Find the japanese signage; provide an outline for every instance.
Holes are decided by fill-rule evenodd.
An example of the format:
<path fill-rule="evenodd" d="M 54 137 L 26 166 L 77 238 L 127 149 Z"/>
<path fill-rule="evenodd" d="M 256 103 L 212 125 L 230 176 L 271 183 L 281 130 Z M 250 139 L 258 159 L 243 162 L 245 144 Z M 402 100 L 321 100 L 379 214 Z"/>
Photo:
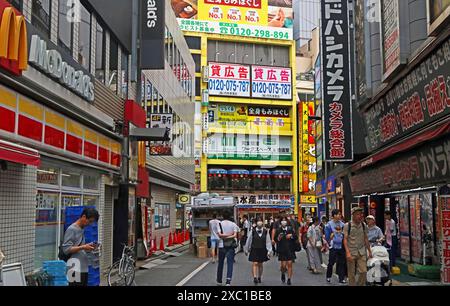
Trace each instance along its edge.
<path fill-rule="evenodd" d="M 367 192 L 377 192 L 395 190 L 406 187 L 411 188 L 424 186 L 425 182 L 430 183 L 437 181 L 445 181 L 450 176 L 450 135 L 447 134 L 442 140 L 433 142 L 414 150 L 408 154 L 404 154 L 400 157 L 361 173 L 350 177 L 351 188 L 354 195 L 361 194 Z"/>
<path fill-rule="evenodd" d="M 150 155 L 165 155 L 172 156 L 172 134 L 173 114 L 152 114 L 151 117 L 150 128 L 164 128 L 169 131 L 169 135 L 170 139 L 169 141 L 156 141 L 150 142 Z"/>
<path fill-rule="evenodd" d="M 316 186 L 316 157 L 315 134 L 314 120 L 309 120 L 309 116 L 314 116 L 315 112 L 314 111 L 315 102 L 300 102 L 300 116 L 302 124 L 302 128 L 300 130 L 300 135 L 301 143 L 299 144 L 301 147 L 301 168 L 298 170 L 301 171 L 300 189 L 304 195 L 311 194 L 315 194 Z"/>
<path fill-rule="evenodd" d="M 450 284 L 450 196 L 440 198 L 440 207 L 439 211 L 441 228 L 442 248 L 441 260 L 442 264 L 441 273 L 441 281 L 445 284 Z"/>
<path fill-rule="evenodd" d="M 288 100 L 292 100 L 292 72 L 290 68 L 265 67 L 263 66 L 252 66 L 252 97 L 257 98 L 283 99 Z"/>
<path fill-rule="evenodd" d="M 258 26 L 246 25 L 229 22 L 205 21 L 201 20 L 179 19 L 178 20 L 181 30 L 213 34 L 219 34 L 236 36 L 271 39 L 288 40 L 293 40 L 293 34 L 292 29 L 279 28 L 275 28 L 264 26 Z"/>
<path fill-rule="evenodd" d="M 353 161 L 352 116 L 351 83 L 349 49 L 349 27 L 347 1 L 343 0 L 325 0 L 321 1 L 322 9 L 321 33 L 323 42 L 321 51 L 323 72 L 322 82 L 323 94 L 324 131 L 325 149 L 325 160 L 330 161 Z"/>
<path fill-rule="evenodd" d="M 291 123 L 291 119 L 289 116 L 289 109 L 280 107 L 257 107 L 244 105 L 228 104 L 211 104 L 208 109 L 208 128 L 236 129 L 253 130 L 262 130 L 270 134 L 275 134 L 279 131 L 290 131 L 292 128 Z"/>
<path fill-rule="evenodd" d="M 209 66 L 209 94 L 212 96 L 227 96 L 250 97 L 250 66 L 230 64 L 210 63 Z"/>
<path fill-rule="evenodd" d="M 292 205 L 292 195 L 288 194 L 262 194 L 260 195 L 240 195 L 234 197 L 234 202 L 239 205 L 243 205 L 247 204 L 254 205 Z"/>
<path fill-rule="evenodd" d="M 370 149 L 373 150 L 392 142 L 420 128 L 449 114 L 450 112 L 450 86 L 448 79 L 450 76 L 450 39 L 448 39 L 427 58 L 418 65 L 401 80 L 383 97 L 368 109 L 364 114 L 369 139 Z"/>
<path fill-rule="evenodd" d="M 317 199 L 315 195 L 301 195 L 300 200 L 300 204 L 310 204 L 312 205 L 317 204 Z"/>
<path fill-rule="evenodd" d="M 18 11 L 11 6 L 9 2 L 2 0 L 0 0 L 0 37 L 2 37 L 2 45 L 0 48 L 0 67 L 18 76 L 21 75 L 22 71 L 28 69 L 28 45 L 26 44 L 27 36 L 27 27 L 25 17 Z M 13 27 L 11 29 L 10 27 L 12 23 Z"/>
<path fill-rule="evenodd" d="M 230 22 L 241 24 L 250 24 L 255 25 L 262 24 L 267 25 L 268 17 L 268 13 L 267 0 L 199 0 L 199 19 L 204 20 L 208 20 Z"/>
<path fill-rule="evenodd" d="M 289 137 L 267 136 L 263 135 L 223 134 L 217 133 L 208 137 L 208 159 L 231 159 L 254 160 L 271 160 L 292 161 L 291 138 Z"/>
<path fill-rule="evenodd" d="M 141 20 L 141 38 L 140 49 L 141 47 L 140 56 L 140 65 L 142 69 L 164 69 L 165 59 L 164 61 L 165 28 L 165 1 L 153 0 L 140 0 L 141 6 L 140 11 L 142 15 Z"/>
<path fill-rule="evenodd" d="M 400 66 L 401 62 L 400 51 L 400 21 L 399 0 L 386 0 L 381 2 L 382 8 L 382 44 L 383 50 L 382 50 L 384 66 L 383 64 L 383 70 L 385 77 L 391 74 L 396 68 Z"/>
<path fill-rule="evenodd" d="M 450 15 L 450 0 L 428 0 L 429 18 L 429 32 L 434 33 L 440 28 L 444 28 L 445 25 Z"/>

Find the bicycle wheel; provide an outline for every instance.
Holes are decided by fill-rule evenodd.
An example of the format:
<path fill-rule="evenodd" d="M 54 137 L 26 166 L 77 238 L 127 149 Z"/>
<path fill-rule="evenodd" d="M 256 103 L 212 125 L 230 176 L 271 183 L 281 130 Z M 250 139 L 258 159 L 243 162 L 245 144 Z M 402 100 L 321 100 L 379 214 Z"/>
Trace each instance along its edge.
<path fill-rule="evenodd" d="M 122 275 L 123 273 L 124 278 L 125 286 L 132 286 L 134 281 L 135 275 L 135 270 L 134 265 L 132 261 L 128 261 L 123 268 Z"/>
<path fill-rule="evenodd" d="M 108 280 L 108 286 L 126 286 L 126 280 L 123 274 L 119 269 L 120 261 L 117 261 L 110 267 L 107 280 Z"/>

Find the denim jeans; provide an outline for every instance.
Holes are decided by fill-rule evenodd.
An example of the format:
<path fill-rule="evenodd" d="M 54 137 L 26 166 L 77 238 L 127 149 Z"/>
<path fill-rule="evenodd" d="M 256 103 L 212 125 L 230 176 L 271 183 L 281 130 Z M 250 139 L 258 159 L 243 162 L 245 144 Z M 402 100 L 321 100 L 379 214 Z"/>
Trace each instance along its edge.
<path fill-rule="evenodd" d="M 219 248 L 218 259 L 217 280 L 218 283 L 222 283 L 223 272 L 225 257 L 227 260 L 227 281 L 231 281 L 233 272 L 233 268 L 235 253 L 235 249 L 233 248 Z"/>

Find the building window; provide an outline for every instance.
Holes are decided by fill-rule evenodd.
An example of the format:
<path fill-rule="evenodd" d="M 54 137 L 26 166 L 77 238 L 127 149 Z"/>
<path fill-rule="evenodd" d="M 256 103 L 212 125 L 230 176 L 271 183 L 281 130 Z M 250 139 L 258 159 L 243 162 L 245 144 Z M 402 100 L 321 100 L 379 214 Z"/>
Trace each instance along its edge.
<path fill-rule="evenodd" d="M 14 7 L 20 11 L 22 11 L 23 5 L 23 0 L 9 0 L 9 1 Z"/>
<path fill-rule="evenodd" d="M 110 66 L 109 73 L 109 79 L 108 86 L 113 92 L 117 93 L 118 67 L 118 43 L 111 36 L 110 43 L 110 47 L 109 62 Z"/>
<path fill-rule="evenodd" d="M 64 187 L 79 188 L 80 188 L 81 184 L 80 178 L 81 180 L 81 175 L 78 173 L 68 172 L 64 172 L 62 175 L 62 184 Z"/>
<path fill-rule="evenodd" d="M 155 207 L 155 229 L 169 228 L 170 226 L 170 205 L 168 204 L 156 204 Z"/>
<path fill-rule="evenodd" d="M 199 54 L 192 54 L 195 64 L 195 72 L 200 73 L 201 71 L 201 55 Z"/>
<path fill-rule="evenodd" d="M 189 49 L 200 50 L 201 48 L 201 39 L 200 37 L 186 36 L 185 37 L 186 41 L 188 45 Z"/>
<path fill-rule="evenodd" d="M 121 78 L 122 90 L 121 95 L 122 93 L 122 98 L 126 99 L 128 96 L 128 55 L 122 47 L 121 60 Z"/>
<path fill-rule="evenodd" d="M 57 242 L 58 232 L 58 222 L 59 192 L 51 192 L 38 190 L 36 196 L 35 234 L 35 268 L 41 268 L 44 261 L 56 259 L 58 240 Z"/>
<path fill-rule="evenodd" d="M 58 23 L 59 21 L 58 28 L 58 45 L 65 49 L 70 55 L 72 48 L 72 36 L 73 22 L 69 18 L 68 14 L 72 8 L 72 6 L 68 6 L 64 1 L 60 1 L 58 11 Z"/>
<path fill-rule="evenodd" d="M 201 89 L 200 83 L 201 85 L 201 77 L 200 79 L 199 77 L 195 79 L 195 96 L 196 96 L 200 97 L 201 95 L 201 91 L 200 87 Z"/>
<path fill-rule="evenodd" d="M 97 23 L 96 32 L 96 46 L 95 67 L 95 75 L 97 79 L 103 83 L 105 83 L 105 38 L 104 31 L 102 27 L 99 23 Z"/>
<path fill-rule="evenodd" d="M 81 4 L 81 16 L 79 32 L 78 47 L 77 58 L 78 56 L 78 61 L 85 69 L 89 70 L 90 64 L 90 49 L 91 43 L 90 45 L 91 37 L 91 15 L 87 9 Z"/>
<path fill-rule="evenodd" d="M 32 24 L 41 31 L 48 37 L 50 36 L 50 20 L 51 4 L 51 0 L 32 0 Z"/>

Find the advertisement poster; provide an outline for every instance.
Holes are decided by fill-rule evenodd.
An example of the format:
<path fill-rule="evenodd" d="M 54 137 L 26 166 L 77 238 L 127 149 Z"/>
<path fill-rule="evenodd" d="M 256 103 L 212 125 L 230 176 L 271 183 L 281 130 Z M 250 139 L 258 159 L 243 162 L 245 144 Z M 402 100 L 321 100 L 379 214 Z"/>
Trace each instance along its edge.
<path fill-rule="evenodd" d="M 244 105 L 230 104 L 210 104 L 208 111 L 208 127 L 211 128 L 234 129 L 255 130 L 266 131 L 267 134 L 275 134 L 279 131 L 291 131 L 292 127 L 291 120 L 289 116 L 289 109 L 281 107 L 256 107 Z"/>
<path fill-rule="evenodd" d="M 420 215 L 420 200 L 419 195 L 410 195 L 410 217 L 411 227 L 412 253 L 412 257 L 414 262 L 421 262 L 422 254 L 422 246 L 421 231 L 420 224 L 421 226 Z"/>
<path fill-rule="evenodd" d="M 445 284 L 450 284 L 450 196 L 440 198 L 440 215 L 441 233 L 441 237 L 443 237 L 442 244 L 442 251 L 441 256 L 442 261 L 441 276 L 441 281 Z"/>
<path fill-rule="evenodd" d="M 381 2 L 382 4 L 382 14 L 383 44 L 384 75 L 386 76 L 391 74 L 400 64 L 400 41 L 399 6 L 399 0 L 386 0 Z"/>
<path fill-rule="evenodd" d="M 211 62 L 209 65 L 209 85 L 208 87 L 210 96 L 227 96 L 246 97 L 250 97 L 250 66 L 232 64 L 216 63 Z"/>
<path fill-rule="evenodd" d="M 324 160 L 334 162 L 353 161 L 352 107 L 351 78 L 349 52 L 350 45 L 348 7 L 348 1 L 344 0 L 334 0 L 333 6 L 325 1 L 321 1 L 321 10 L 322 14 L 321 27 L 321 40 L 328 43 L 323 44 L 321 52 L 323 72 L 322 76 L 323 100 L 323 131 L 325 155 Z"/>
<path fill-rule="evenodd" d="M 248 204 L 253 205 L 292 205 L 292 195 L 288 194 L 274 194 L 252 195 L 246 195 L 244 194 L 234 198 L 234 202 L 237 204 L 242 205 Z"/>
<path fill-rule="evenodd" d="M 198 10 L 198 0 L 171 0 L 171 5 L 176 17 L 178 18 L 191 19 L 195 19 L 197 18 Z"/>
<path fill-rule="evenodd" d="M 292 70 L 289 68 L 274 67 L 256 66 L 252 66 L 252 97 L 255 98 L 277 99 L 288 100 L 292 100 Z"/>
<path fill-rule="evenodd" d="M 401 258 L 405 260 L 410 260 L 410 245 L 409 234 L 410 236 L 409 229 L 409 213 L 408 196 L 399 196 L 399 222 L 400 236 L 400 240 Z"/>
<path fill-rule="evenodd" d="M 172 132 L 173 118 L 173 114 L 151 114 L 151 118 L 150 125 L 151 128 L 165 128 L 169 133 L 170 141 L 158 141 L 150 142 L 150 155 L 159 156 L 172 156 Z"/>
<path fill-rule="evenodd" d="M 293 28 L 294 23 L 293 0 L 268 0 L 268 27 L 289 28 Z"/>
<path fill-rule="evenodd" d="M 301 178 L 298 182 L 301 184 L 300 188 L 303 194 L 311 193 L 315 195 L 316 177 L 317 170 L 316 157 L 315 135 L 314 120 L 309 120 L 309 116 L 315 116 L 315 110 L 314 112 L 315 102 L 300 102 L 300 116 L 302 124 L 302 129 L 299 129 L 301 142 L 300 144 L 301 148 L 301 157 L 300 164 L 302 165 L 300 169 L 301 173 Z"/>
<path fill-rule="evenodd" d="M 239 24 L 260 25 L 267 26 L 268 14 L 268 0 L 247 0 L 243 1 L 229 0 L 199 0 L 199 20 L 211 20 L 221 22 L 231 22 Z"/>
<path fill-rule="evenodd" d="M 291 137 L 282 137 L 258 135 L 212 134 L 208 139 L 208 159 L 232 159 L 255 160 L 268 160 L 291 161 L 292 159 L 291 142 Z"/>

